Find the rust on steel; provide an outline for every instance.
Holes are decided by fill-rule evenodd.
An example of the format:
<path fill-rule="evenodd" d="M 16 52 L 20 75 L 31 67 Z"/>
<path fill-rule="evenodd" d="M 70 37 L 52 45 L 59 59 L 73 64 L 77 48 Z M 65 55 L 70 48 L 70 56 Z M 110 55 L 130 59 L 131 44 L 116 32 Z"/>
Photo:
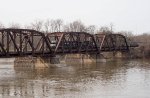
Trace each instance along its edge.
<path fill-rule="evenodd" d="M 62 32 L 48 33 L 44 33 L 37 31 L 29 29 L 0 29 L 0 57 L 6 57 L 25 56 L 29 55 L 36 56 L 53 56 L 57 54 L 77 53 L 88 54 L 93 54 L 93 53 L 97 54 L 101 52 L 108 51 L 129 51 L 130 44 L 129 46 L 127 40 L 124 35 L 118 34 L 98 34 L 94 35 L 84 32 Z"/>
<path fill-rule="evenodd" d="M 129 51 L 129 46 L 125 37 L 126 36 L 124 36 L 120 34 L 96 34 L 95 37 L 96 41 L 100 51 Z"/>
<path fill-rule="evenodd" d="M 19 56 L 34 55 L 32 56 L 41 55 L 51 55 L 51 52 L 52 54 L 51 48 L 48 42 L 48 41 L 45 36 L 44 33 L 39 32 L 34 30 L 26 29 L 0 29 L 0 57 L 4 57 Z"/>
<path fill-rule="evenodd" d="M 96 53 L 98 52 L 98 48 L 95 40 L 93 35 L 83 32 L 57 32 L 55 33 L 51 33 L 47 35 L 47 37 L 52 47 L 51 47 L 54 51 L 55 55 L 57 52 L 57 54 L 62 53 Z"/>

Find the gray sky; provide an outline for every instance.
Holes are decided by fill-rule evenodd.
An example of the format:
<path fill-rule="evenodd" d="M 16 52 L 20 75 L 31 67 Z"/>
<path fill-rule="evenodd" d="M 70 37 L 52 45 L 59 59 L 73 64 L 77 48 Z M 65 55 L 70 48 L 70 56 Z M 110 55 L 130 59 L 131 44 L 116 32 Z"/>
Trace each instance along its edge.
<path fill-rule="evenodd" d="M 20 23 L 24 25 L 32 22 L 35 20 L 39 19 L 43 20 L 48 19 L 55 19 L 60 18 L 64 20 L 66 22 L 70 22 L 76 20 L 80 20 L 84 23 L 88 25 L 107 26 L 111 23 L 115 24 L 114 25 L 115 31 L 125 30 L 127 31 L 131 31 L 135 34 L 145 33 L 146 32 L 150 32 L 150 0 L 0 0 L 0 22 L 7 24 L 14 22 L 15 23 Z"/>

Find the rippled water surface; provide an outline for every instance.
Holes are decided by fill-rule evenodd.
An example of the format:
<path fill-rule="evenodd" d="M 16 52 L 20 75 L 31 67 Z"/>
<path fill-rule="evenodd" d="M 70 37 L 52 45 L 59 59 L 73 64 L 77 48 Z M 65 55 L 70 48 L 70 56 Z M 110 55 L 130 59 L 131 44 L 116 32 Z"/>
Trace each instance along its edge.
<path fill-rule="evenodd" d="M 0 59 L 0 98 L 56 98 L 150 98 L 150 61 L 148 60 L 119 60 L 111 61 L 106 63 L 88 64 L 80 65 L 82 64 L 69 64 L 65 66 L 64 65 L 55 67 L 53 68 L 35 68 L 22 66 L 18 67 L 14 67 L 13 59 Z"/>

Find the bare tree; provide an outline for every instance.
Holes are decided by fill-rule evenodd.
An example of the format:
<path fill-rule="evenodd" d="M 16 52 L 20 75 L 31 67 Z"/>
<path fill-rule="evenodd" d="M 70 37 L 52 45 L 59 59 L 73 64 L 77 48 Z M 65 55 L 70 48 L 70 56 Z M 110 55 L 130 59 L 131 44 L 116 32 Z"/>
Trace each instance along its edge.
<path fill-rule="evenodd" d="M 55 20 L 56 22 L 55 21 L 56 25 L 56 29 L 58 33 L 59 32 L 62 30 L 63 25 L 63 21 L 60 19 Z"/>
<path fill-rule="evenodd" d="M 4 28 L 4 26 L 0 21 L 0 28 Z"/>
<path fill-rule="evenodd" d="M 91 25 L 86 28 L 87 33 L 94 34 L 94 33 L 96 29 L 95 25 Z"/>
<path fill-rule="evenodd" d="M 63 30 L 64 32 L 68 32 L 71 31 L 70 28 L 69 24 L 67 24 L 63 26 Z"/>
<path fill-rule="evenodd" d="M 118 32 L 118 33 L 123 35 L 129 38 L 133 37 L 133 33 L 129 31 L 122 31 Z"/>
<path fill-rule="evenodd" d="M 18 29 L 22 28 L 20 27 L 22 26 L 18 23 L 11 23 L 10 25 L 9 23 L 9 28 Z"/>
<path fill-rule="evenodd" d="M 80 21 L 75 21 L 73 22 L 68 24 L 64 26 L 64 31 L 73 32 L 86 32 L 86 28 L 84 24 Z"/>
<path fill-rule="evenodd" d="M 48 24 L 49 24 L 51 31 L 52 32 L 58 32 L 62 31 L 63 24 L 63 20 L 59 19 L 55 19 L 57 20 L 50 20 Z"/>
<path fill-rule="evenodd" d="M 50 20 L 46 20 L 44 24 L 44 31 L 47 33 L 51 32 Z"/>
<path fill-rule="evenodd" d="M 31 28 L 38 31 L 42 31 L 43 25 L 43 21 L 41 20 L 37 20 L 32 23 L 31 24 Z"/>
<path fill-rule="evenodd" d="M 114 26 L 114 24 L 112 23 L 110 23 L 110 31 L 113 32 Z"/>
<path fill-rule="evenodd" d="M 27 29 L 31 29 L 34 28 L 30 25 L 25 25 L 24 28 Z"/>
<path fill-rule="evenodd" d="M 98 33 L 111 34 L 112 32 L 110 28 L 106 26 L 103 26 L 99 28 L 97 32 Z"/>

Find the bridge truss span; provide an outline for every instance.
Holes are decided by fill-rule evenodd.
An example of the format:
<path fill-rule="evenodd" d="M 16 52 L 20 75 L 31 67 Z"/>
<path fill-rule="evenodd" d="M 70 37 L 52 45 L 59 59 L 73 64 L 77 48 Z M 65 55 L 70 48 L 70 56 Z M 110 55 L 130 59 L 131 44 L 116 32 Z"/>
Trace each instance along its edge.
<path fill-rule="evenodd" d="M 96 44 L 96 42 L 94 38 L 95 37 L 90 34 L 83 32 L 57 32 L 55 33 L 51 33 L 47 35 L 47 37 L 49 41 L 49 42 L 52 47 L 51 47 L 54 52 L 55 53 L 59 54 L 60 53 L 96 53 L 98 52 L 98 48 Z"/>
<path fill-rule="evenodd" d="M 95 37 L 96 43 L 97 41 L 97 46 L 98 46 L 100 51 L 102 52 L 103 51 L 129 51 L 129 46 L 127 42 L 126 37 L 120 34 L 96 34 Z"/>
<path fill-rule="evenodd" d="M 51 49 L 47 40 L 44 34 L 40 32 L 34 30 L 24 29 L 1 29 L 0 32 L 0 56 L 3 57 L 20 56 L 31 55 L 35 56 L 33 55 L 38 55 L 51 54 Z"/>
<path fill-rule="evenodd" d="M 30 55 L 33 56 L 48 56 L 48 57 L 57 55 L 62 54 L 99 54 L 102 52 L 122 51 L 129 51 L 129 47 L 132 47 L 132 45 L 128 45 L 128 43 L 126 37 L 120 34 L 98 34 L 94 35 L 84 32 L 63 32 L 47 33 L 43 33 L 38 31 L 27 29 L 0 29 L 0 57 L 7 57 L 26 56 Z"/>

